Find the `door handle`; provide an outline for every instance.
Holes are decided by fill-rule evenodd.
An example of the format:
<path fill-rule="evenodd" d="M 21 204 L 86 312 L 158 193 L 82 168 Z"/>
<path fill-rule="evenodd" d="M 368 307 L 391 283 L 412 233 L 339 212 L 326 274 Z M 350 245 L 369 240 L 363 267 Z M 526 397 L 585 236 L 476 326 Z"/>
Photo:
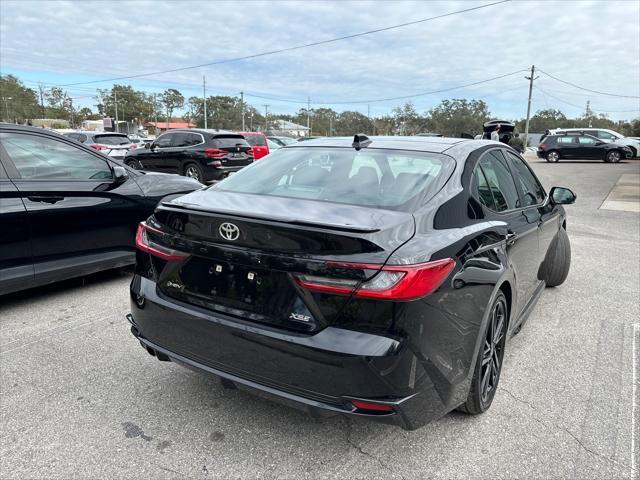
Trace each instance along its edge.
<path fill-rule="evenodd" d="M 512 232 L 508 232 L 505 237 L 506 244 L 509 245 L 513 245 L 515 242 L 517 238 L 517 234 Z"/>
<path fill-rule="evenodd" d="M 45 195 L 37 195 L 33 196 L 28 196 L 27 198 L 31 201 L 36 202 L 40 202 L 45 203 L 54 204 L 60 201 L 64 200 L 65 196 Z"/>

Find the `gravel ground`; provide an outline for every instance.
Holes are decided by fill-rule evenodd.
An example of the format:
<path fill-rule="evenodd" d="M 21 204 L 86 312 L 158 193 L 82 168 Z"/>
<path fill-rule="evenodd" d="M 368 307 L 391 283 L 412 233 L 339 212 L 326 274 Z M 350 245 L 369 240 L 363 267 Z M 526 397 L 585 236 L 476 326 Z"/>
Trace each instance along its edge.
<path fill-rule="evenodd" d="M 573 251 L 573 264 L 566 284 L 546 291 L 522 331 L 509 342 L 499 390 L 491 410 L 477 418 L 453 413 L 415 432 L 369 422 L 335 418 L 321 421 L 240 391 L 224 390 L 215 378 L 156 360 L 144 352 L 130 334 L 124 315 L 128 312 L 128 272 L 110 272 L 0 298 L 0 478 L 438 478 L 601 478 L 633 478 L 633 451 L 635 447 L 635 478 L 640 478 L 639 392 L 634 393 L 634 364 L 640 370 L 640 215 L 632 212 L 599 209 L 622 174 L 640 172 L 640 163 L 561 162 L 553 165 L 530 157 L 531 164 L 546 186 L 559 185 L 571 187 L 578 193 L 578 204 L 568 207 L 568 229 Z"/>

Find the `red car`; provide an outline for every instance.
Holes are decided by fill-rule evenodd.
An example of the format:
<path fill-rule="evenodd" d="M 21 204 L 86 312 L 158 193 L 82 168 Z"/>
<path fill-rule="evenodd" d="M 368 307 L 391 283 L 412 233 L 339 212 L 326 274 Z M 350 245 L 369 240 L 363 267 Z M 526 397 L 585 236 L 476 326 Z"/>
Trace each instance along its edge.
<path fill-rule="evenodd" d="M 252 148 L 254 155 L 254 160 L 257 160 L 269 154 L 270 152 L 268 145 L 266 136 L 260 132 L 237 132 L 244 136 L 246 140 Z"/>

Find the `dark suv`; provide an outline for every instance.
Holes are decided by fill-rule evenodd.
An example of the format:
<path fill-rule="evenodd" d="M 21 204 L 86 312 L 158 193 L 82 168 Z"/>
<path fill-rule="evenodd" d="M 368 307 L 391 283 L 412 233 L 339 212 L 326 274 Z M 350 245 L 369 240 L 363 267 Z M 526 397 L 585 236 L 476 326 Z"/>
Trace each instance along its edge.
<path fill-rule="evenodd" d="M 201 129 L 189 129 L 187 130 L 172 130 L 161 135 L 147 148 L 133 150 L 125 157 L 125 162 L 128 166 L 142 170 L 169 173 L 176 173 L 193 178 L 203 183 L 220 180 L 250 164 L 255 160 L 252 149 L 243 136 L 232 132 Z"/>
<path fill-rule="evenodd" d="M 576 133 L 578 134 L 567 134 L 551 135 L 544 137 L 537 150 L 537 156 L 553 163 L 557 162 L 561 159 L 593 159 L 602 160 L 609 163 L 618 163 L 621 159 L 630 158 L 634 155 L 629 148 L 620 144 L 613 143 L 609 143 L 590 135 Z"/>

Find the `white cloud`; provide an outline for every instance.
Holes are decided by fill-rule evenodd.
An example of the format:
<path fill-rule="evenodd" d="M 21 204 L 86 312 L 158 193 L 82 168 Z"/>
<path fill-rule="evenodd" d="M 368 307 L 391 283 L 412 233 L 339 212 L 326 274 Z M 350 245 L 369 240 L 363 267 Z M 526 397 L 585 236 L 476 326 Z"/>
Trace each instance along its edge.
<path fill-rule="evenodd" d="M 315 101 L 346 101 L 399 96 L 464 84 L 535 65 L 561 78 L 597 90 L 639 96 L 640 86 L 640 6 L 638 2 L 558 2 L 512 2 L 416 25 L 339 42 L 251 60 L 131 80 L 135 87 L 163 89 L 174 84 L 188 95 L 195 95 L 204 73 L 212 93 L 235 94 L 241 90 L 286 98 L 305 99 L 308 95 Z M 297 45 L 442 14 L 485 2 L 138 2 L 40 2 L 3 0 L 0 4 L 0 65 L 3 71 L 18 71 L 30 80 L 69 83 L 167 69 Z M 513 118 L 524 116 L 527 85 L 521 74 L 475 87 L 413 100 L 420 110 L 427 109 L 447 97 L 483 98 L 494 114 Z M 640 107 L 638 100 L 592 95 L 543 77 L 538 85 L 553 95 L 576 105 L 584 105 L 587 99 L 600 110 L 628 110 Z M 536 91 L 533 108 L 557 107 L 572 115 L 580 109 L 563 104 Z M 268 100 L 274 111 L 294 110 L 300 106 Z M 372 104 L 372 113 L 386 112 L 399 102 Z M 96 85 L 73 87 L 74 94 L 89 93 Z M 611 118 L 630 118 L 634 113 L 611 113 Z M 335 106 L 366 111 L 366 105 Z M 190 92 L 184 85 L 195 85 Z M 257 105 L 266 102 L 255 98 Z"/>

